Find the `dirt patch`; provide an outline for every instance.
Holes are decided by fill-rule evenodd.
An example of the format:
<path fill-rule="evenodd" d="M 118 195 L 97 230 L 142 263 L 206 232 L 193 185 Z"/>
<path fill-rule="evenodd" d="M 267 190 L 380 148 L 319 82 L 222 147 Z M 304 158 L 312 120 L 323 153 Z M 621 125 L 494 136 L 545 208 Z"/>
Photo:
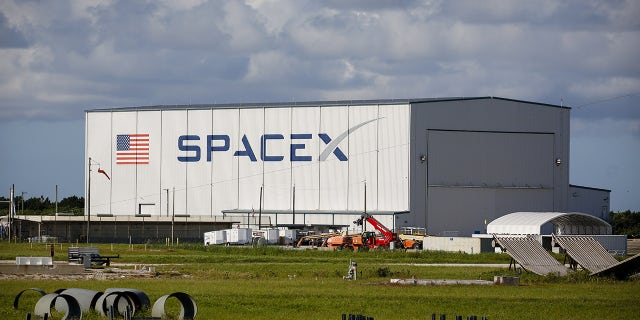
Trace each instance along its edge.
<path fill-rule="evenodd" d="M 86 270 L 82 273 L 76 274 L 59 274 L 37 273 L 33 274 L 5 273 L 0 274 L 0 280 L 21 280 L 25 279 L 42 280 L 103 280 L 155 278 L 173 278 L 178 277 L 189 278 L 192 276 L 174 271 L 168 272 L 158 272 L 145 268 L 138 270 L 115 268 L 106 268 L 104 269 L 90 269 Z"/>

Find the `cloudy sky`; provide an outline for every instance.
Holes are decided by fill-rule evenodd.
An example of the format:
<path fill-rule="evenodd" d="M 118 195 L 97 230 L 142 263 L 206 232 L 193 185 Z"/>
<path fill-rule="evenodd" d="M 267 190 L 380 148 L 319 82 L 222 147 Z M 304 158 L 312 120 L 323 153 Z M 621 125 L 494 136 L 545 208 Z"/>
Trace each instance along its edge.
<path fill-rule="evenodd" d="M 146 1 L 88 0 L 65 1 L 5 0 L 0 2 L 0 195 L 7 196 L 10 185 L 15 183 L 17 194 L 55 198 L 55 184 L 59 185 L 60 197 L 83 195 L 84 163 L 84 110 L 95 108 L 169 104 L 302 101 L 315 100 L 448 97 L 457 96 L 494 96 L 571 106 L 571 184 L 610 189 L 612 210 L 640 210 L 640 23 L 640 0 L 511 1 L 361 0 L 312 1 L 308 0 L 272 1 L 263 0 L 227 1 L 184 0 Z"/>

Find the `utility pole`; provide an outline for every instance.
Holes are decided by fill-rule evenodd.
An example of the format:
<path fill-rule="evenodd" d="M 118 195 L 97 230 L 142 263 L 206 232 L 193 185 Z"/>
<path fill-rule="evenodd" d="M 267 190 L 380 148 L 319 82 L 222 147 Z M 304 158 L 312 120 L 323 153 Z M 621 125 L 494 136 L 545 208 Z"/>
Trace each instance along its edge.
<path fill-rule="evenodd" d="M 175 187 L 173 187 L 173 208 L 172 213 L 171 232 L 171 243 L 173 246 L 174 242 L 174 229 L 175 211 Z"/>
<path fill-rule="evenodd" d="M 13 218 L 15 214 L 15 208 L 14 197 L 15 193 L 14 189 L 14 185 L 12 184 L 10 191 L 10 203 L 9 222 L 9 234 L 8 232 L 9 240 L 9 244 L 11 241 L 11 236 L 13 235 L 12 231 L 13 227 Z"/>
<path fill-rule="evenodd" d="M 167 188 L 165 189 L 161 189 L 165 191 L 166 191 L 166 212 L 168 218 L 169 212 L 169 189 Z"/>
<path fill-rule="evenodd" d="M 295 184 L 293 185 L 292 196 L 292 217 L 293 219 L 292 224 L 295 225 Z"/>
<path fill-rule="evenodd" d="M 366 180 L 364 180 L 364 212 L 366 215 L 367 211 L 367 187 Z M 366 231 L 366 221 L 363 221 L 362 226 L 363 224 L 363 232 Z"/>
<path fill-rule="evenodd" d="M 262 211 L 263 193 L 263 186 L 262 184 L 260 188 L 259 207 L 259 214 L 258 229 L 261 230 L 261 223 Z"/>
<path fill-rule="evenodd" d="M 24 215 L 24 195 L 28 193 L 26 192 L 21 192 L 21 215 Z"/>
<path fill-rule="evenodd" d="M 90 203 L 91 197 L 91 162 L 92 160 L 90 156 L 88 159 L 88 176 L 87 197 L 87 223 L 86 242 L 88 245 L 89 241 L 90 225 L 91 207 L 91 201 Z"/>
<path fill-rule="evenodd" d="M 56 199 L 55 208 L 54 223 L 53 225 L 54 229 L 53 234 L 57 236 L 57 225 L 58 207 L 58 185 L 56 185 Z"/>

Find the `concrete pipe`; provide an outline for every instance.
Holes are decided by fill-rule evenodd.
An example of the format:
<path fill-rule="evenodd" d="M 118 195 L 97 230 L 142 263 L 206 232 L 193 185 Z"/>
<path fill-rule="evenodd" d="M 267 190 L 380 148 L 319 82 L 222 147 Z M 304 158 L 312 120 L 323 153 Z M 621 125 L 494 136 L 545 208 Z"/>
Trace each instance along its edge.
<path fill-rule="evenodd" d="M 181 309 L 180 314 L 178 318 L 180 320 L 194 320 L 197 313 L 197 307 L 194 299 L 191 298 L 188 294 L 180 292 L 176 292 L 169 295 L 165 295 L 159 298 L 154 304 L 152 308 L 152 317 L 156 317 L 163 318 L 167 317 L 165 309 L 165 304 L 167 299 L 174 297 L 179 301 L 181 305 Z"/>
<path fill-rule="evenodd" d="M 78 320 L 82 318 L 82 311 L 79 304 L 74 297 L 64 294 L 60 294 L 52 293 L 43 296 L 36 304 L 34 310 L 34 314 L 39 317 L 44 318 L 46 313 L 47 315 L 51 314 L 51 308 L 56 305 L 56 301 L 58 301 L 58 299 L 62 299 L 66 304 L 63 311 L 56 308 L 57 311 L 61 312 L 65 312 L 65 314 L 62 318 L 62 320 Z"/>

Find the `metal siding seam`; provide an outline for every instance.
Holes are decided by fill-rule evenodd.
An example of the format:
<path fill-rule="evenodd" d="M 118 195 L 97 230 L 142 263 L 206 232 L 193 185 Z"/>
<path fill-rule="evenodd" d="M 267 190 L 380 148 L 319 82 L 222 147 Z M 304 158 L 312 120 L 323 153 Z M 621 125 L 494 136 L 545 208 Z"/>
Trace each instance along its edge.
<path fill-rule="evenodd" d="M 236 208 L 239 208 L 240 198 L 240 172 L 239 157 L 235 157 L 234 161 L 236 162 L 236 167 L 237 173 L 235 181 L 237 191 L 236 196 Z M 240 139 L 241 129 L 240 131 L 241 124 L 242 118 L 241 120 L 241 115 L 240 108 L 237 109 L 238 115 L 237 131 L 236 142 L 236 150 L 238 150 Z M 249 218 L 247 218 L 247 224 L 249 224 Z"/>
<path fill-rule="evenodd" d="M 264 202 L 264 198 L 265 174 L 265 161 L 261 161 L 261 168 L 262 166 L 261 173 L 261 194 L 259 206 L 260 206 L 260 210 L 265 209 L 263 208 L 262 207 Z M 261 136 L 265 134 L 266 124 L 266 111 L 264 105 L 262 108 L 263 124 L 262 129 Z M 260 140 L 260 146 L 261 150 L 263 148 L 262 144 L 262 140 Z"/>
<path fill-rule="evenodd" d="M 350 180 L 351 164 L 352 163 L 348 162 L 347 167 L 347 180 L 346 187 L 347 185 L 346 196 L 346 201 L 345 205 L 347 210 L 349 209 L 350 198 L 350 191 L 351 187 Z M 350 111 L 351 109 L 350 104 L 346 104 L 347 122 L 347 131 L 351 126 Z M 349 156 L 349 158 L 351 158 L 350 147 L 350 142 L 351 138 L 349 137 L 345 140 L 347 140 L 347 153 Z M 333 225 L 336 222 L 332 222 Z M 363 223 L 363 227 L 365 226 Z"/>
<path fill-rule="evenodd" d="M 112 205 L 113 201 L 112 197 L 113 193 L 113 185 L 114 184 L 110 183 L 109 190 L 109 214 L 112 214 Z M 110 126 L 109 124 L 110 132 L 110 138 L 113 139 L 113 112 L 110 112 Z M 110 159 L 111 159 L 110 163 L 110 167 L 112 174 L 113 172 L 113 162 L 114 164 L 113 157 L 113 148 L 111 145 L 110 150 Z"/>
<path fill-rule="evenodd" d="M 380 114 L 380 106 L 378 103 L 376 106 L 376 119 L 379 119 L 376 122 L 376 163 L 375 167 L 376 177 L 376 184 L 375 205 L 375 209 L 378 210 L 379 208 L 379 195 L 380 183 L 379 179 L 380 167 L 380 156 L 379 152 L 380 148 L 379 144 L 380 142 L 380 128 L 379 124 Z M 394 216 L 392 225 L 395 227 L 395 218 Z"/>
<path fill-rule="evenodd" d="M 185 205 L 185 210 L 184 214 L 188 214 L 189 210 L 188 209 L 188 192 L 189 184 L 188 182 L 189 162 L 185 162 L 185 184 L 184 188 L 185 192 L 185 199 L 184 197 Z M 189 109 L 187 109 L 186 112 L 186 119 L 187 135 L 191 134 L 190 133 L 189 126 Z"/>
<path fill-rule="evenodd" d="M 321 198 L 322 187 L 321 176 L 321 165 L 319 161 L 318 162 L 318 189 L 317 196 L 318 204 L 317 208 L 319 209 L 322 207 Z M 321 132 L 320 131 L 322 127 L 322 113 L 323 107 L 319 106 L 318 128 L 317 132 Z M 317 153 L 315 154 L 320 154 L 321 150 L 320 144 L 318 142 L 317 147 Z M 303 223 L 306 223 L 306 217 L 307 216 L 303 215 Z"/>
<path fill-rule="evenodd" d="M 288 203 L 289 207 L 292 211 L 291 220 L 293 225 L 295 221 L 295 200 L 294 196 L 295 184 L 293 172 L 293 164 L 291 160 L 291 153 L 288 160 L 289 162 L 289 199 Z M 293 128 L 293 116 L 294 114 L 293 109 L 293 105 L 287 109 L 289 109 L 289 139 L 291 145 L 292 141 L 291 137 L 293 132 L 292 126 Z"/>
<path fill-rule="evenodd" d="M 134 215 L 136 211 L 135 211 L 139 197 L 138 192 L 138 165 L 136 162 L 134 169 L 135 169 L 134 180 L 134 195 L 135 197 L 133 202 L 134 210 Z M 136 134 L 139 133 L 139 117 L 138 110 L 135 110 L 135 130 Z M 139 212 L 140 215 L 143 212 Z M 142 211 L 141 209 L 140 207 L 140 211 Z"/>
<path fill-rule="evenodd" d="M 163 115 L 164 111 L 161 109 L 159 110 L 160 114 L 160 135 L 159 142 L 160 140 L 159 147 L 159 186 L 158 184 L 159 192 L 160 196 L 159 197 L 160 206 L 159 211 L 159 215 L 161 218 L 162 214 L 162 200 L 161 202 L 162 196 L 163 174 L 162 170 L 163 158 L 163 132 L 164 132 L 163 127 L 164 129 L 163 122 Z M 167 197 L 166 201 L 168 202 L 168 194 Z M 168 210 L 167 212 L 167 217 L 168 215 Z"/>
<path fill-rule="evenodd" d="M 212 157 L 211 161 L 209 178 L 209 189 L 210 197 L 209 201 L 210 211 L 210 217 L 213 217 L 214 199 L 213 191 L 213 187 L 214 179 L 213 181 L 214 162 Z M 214 125 L 214 121 L 213 119 L 214 115 L 213 108 L 210 108 L 211 116 L 211 123 L 210 127 L 211 129 L 211 133 L 215 132 Z M 208 149 L 207 152 L 209 152 Z"/>

